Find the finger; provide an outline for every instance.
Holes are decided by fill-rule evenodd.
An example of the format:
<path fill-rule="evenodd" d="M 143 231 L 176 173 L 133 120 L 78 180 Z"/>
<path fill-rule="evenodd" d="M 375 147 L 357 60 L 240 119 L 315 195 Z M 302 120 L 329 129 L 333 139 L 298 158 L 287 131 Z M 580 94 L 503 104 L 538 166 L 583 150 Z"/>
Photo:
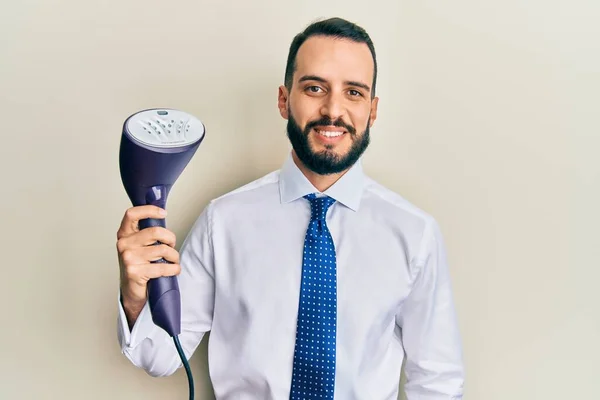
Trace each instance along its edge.
<path fill-rule="evenodd" d="M 127 251 L 132 252 L 136 254 L 144 254 L 142 249 L 143 253 L 139 253 L 138 250 L 149 246 L 153 246 L 158 243 L 166 245 L 172 248 L 174 248 L 176 244 L 176 237 L 174 233 L 163 227 L 151 227 L 153 228 L 148 228 L 129 236 L 117 240 L 117 250 L 120 255 Z M 142 262 L 147 262 L 147 260 L 143 260 Z M 138 259 L 135 263 L 139 263 Z"/>
<path fill-rule="evenodd" d="M 131 236 L 132 242 L 137 246 L 147 246 L 155 244 L 157 242 L 168 245 L 169 246 L 174 247 L 176 243 L 176 238 L 175 234 L 171 231 L 163 227 L 157 226 L 155 227 L 147 228 L 141 231 L 135 235 Z"/>
<path fill-rule="evenodd" d="M 162 244 L 160 245 L 144 247 L 145 253 L 144 259 L 148 262 L 156 261 L 162 259 L 163 259 L 171 263 L 178 264 L 179 262 L 179 254 L 174 248 Z"/>
<path fill-rule="evenodd" d="M 118 251 L 121 252 L 127 249 L 138 247 L 149 246 L 159 242 L 175 248 L 176 242 L 176 237 L 173 232 L 163 227 L 157 226 L 155 227 L 147 228 L 133 234 L 118 239 L 117 246 Z"/>
<path fill-rule="evenodd" d="M 142 206 L 137 206 L 127 209 L 124 215 L 116 237 L 119 239 L 130 235 L 139 231 L 139 226 L 138 224 L 140 220 L 148 218 L 163 219 L 166 217 L 166 210 L 153 205 L 146 205 Z"/>
<path fill-rule="evenodd" d="M 140 265 L 149 263 L 163 259 L 171 263 L 179 263 L 179 253 L 173 248 L 167 245 L 161 244 L 159 245 L 153 245 L 140 247 L 136 247 L 124 250 L 121 255 L 122 263 L 127 267 L 135 265 Z"/>
<path fill-rule="evenodd" d="M 152 279 L 164 276 L 172 276 L 180 274 L 181 268 L 179 264 L 157 263 L 152 263 L 150 264 L 146 264 L 134 266 L 136 268 L 132 268 L 131 275 L 133 277 L 137 276 L 141 281 L 146 282 L 150 279 Z"/>
<path fill-rule="evenodd" d="M 154 264 L 150 264 L 150 268 L 148 268 L 149 273 L 153 273 L 156 277 L 165 276 L 174 276 L 180 274 L 181 268 L 179 264 L 156 263 Z"/>

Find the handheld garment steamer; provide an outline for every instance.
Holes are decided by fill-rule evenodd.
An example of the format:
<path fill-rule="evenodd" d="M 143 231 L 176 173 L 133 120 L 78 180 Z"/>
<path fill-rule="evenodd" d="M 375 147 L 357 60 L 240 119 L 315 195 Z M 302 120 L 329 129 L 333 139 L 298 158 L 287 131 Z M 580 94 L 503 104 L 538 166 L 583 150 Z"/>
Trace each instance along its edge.
<path fill-rule="evenodd" d="M 172 187 L 196 151 L 205 136 L 205 128 L 202 122 L 193 116 L 182 111 L 170 109 L 150 109 L 138 112 L 127 118 L 124 124 L 121 138 L 119 160 L 121 178 L 127 194 L 134 206 L 153 205 L 166 209 L 167 197 Z M 177 276 L 153 278 L 148 283 L 148 301 L 154 323 L 163 329 L 172 337 L 188 376 L 190 400 L 194 398 L 193 380 L 190 368 L 178 338 L 181 330 L 181 303 Z M 165 219 L 146 219 L 139 221 L 139 229 L 157 226 L 166 227 Z M 154 263 L 168 263 L 163 258 Z"/>

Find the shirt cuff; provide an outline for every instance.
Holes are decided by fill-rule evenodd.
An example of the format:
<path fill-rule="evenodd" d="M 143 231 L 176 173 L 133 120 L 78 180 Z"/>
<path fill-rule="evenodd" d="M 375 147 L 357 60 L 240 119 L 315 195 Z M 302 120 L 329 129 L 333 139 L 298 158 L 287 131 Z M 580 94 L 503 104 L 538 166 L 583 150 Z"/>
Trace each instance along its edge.
<path fill-rule="evenodd" d="M 123 306 L 121 302 L 120 292 L 119 290 L 118 299 L 118 334 L 121 350 L 132 349 L 136 347 L 145 339 L 150 336 L 156 326 L 153 322 L 148 301 L 146 302 L 133 327 L 130 332 L 129 327 Z"/>

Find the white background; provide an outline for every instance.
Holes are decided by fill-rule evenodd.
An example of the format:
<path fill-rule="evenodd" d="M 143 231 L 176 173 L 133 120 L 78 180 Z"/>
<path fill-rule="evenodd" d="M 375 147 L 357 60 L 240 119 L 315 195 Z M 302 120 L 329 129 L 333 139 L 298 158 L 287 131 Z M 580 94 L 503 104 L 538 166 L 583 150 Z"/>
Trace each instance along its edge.
<path fill-rule="evenodd" d="M 600 219 L 599 102 L 600 82 L 600 4 L 596 1 L 322 1 L 74 1 L 6 1 L 0 14 L 0 142 L 3 275 L 0 281 L 0 399 L 187 399 L 187 382 L 183 369 L 171 377 L 154 379 L 132 366 L 119 352 L 115 333 L 118 281 L 116 231 L 129 202 L 121 185 L 118 169 L 118 149 L 122 123 L 129 114 L 148 107 L 177 107 L 198 116 L 207 126 L 206 140 L 170 195 L 168 225 L 178 236 L 179 244 L 208 200 L 281 166 L 289 147 L 276 102 L 291 38 L 317 17 L 341 16 L 361 24 L 373 36 L 378 56 L 380 109 L 365 163 L 367 173 L 438 218 L 446 239 L 466 360 L 466 400 L 551 400 L 600 398 L 598 359 L 600 355 L 600 247 L 597 230 Z M 192 360 L 198 399 L 211 399 L 204 342 Z"/>

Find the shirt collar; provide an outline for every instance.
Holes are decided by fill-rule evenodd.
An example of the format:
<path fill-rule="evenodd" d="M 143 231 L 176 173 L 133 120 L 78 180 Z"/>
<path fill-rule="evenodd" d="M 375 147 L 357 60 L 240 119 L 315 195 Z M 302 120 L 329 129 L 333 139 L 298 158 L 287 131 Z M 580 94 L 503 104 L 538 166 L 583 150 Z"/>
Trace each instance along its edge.
<path fill-rule="evenodd" d="M 364 174 L 360 158 L 338 181 L 323 193 L 341 203 L 354 211 L 358 210 L 364 187 Z M 280 171 L 279 182 L 280 199 L 282 203 L 290 202 L 311 193 L 320 193 L 310 182 L 301 171 L 295 163 L 290 153 Z"/>

